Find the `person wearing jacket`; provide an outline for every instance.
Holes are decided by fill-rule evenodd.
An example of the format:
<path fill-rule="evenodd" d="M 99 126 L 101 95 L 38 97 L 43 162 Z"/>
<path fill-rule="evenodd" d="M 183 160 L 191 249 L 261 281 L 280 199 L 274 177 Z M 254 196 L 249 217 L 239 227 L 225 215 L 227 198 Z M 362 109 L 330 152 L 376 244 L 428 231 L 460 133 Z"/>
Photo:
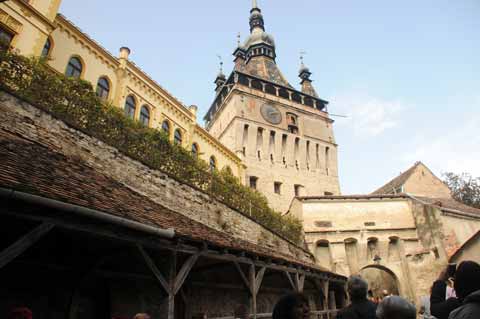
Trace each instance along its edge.
<path fill-rule="evenodd" d="M 446 299 L 447 293 L 447 282 L 448 278 L 447 273 L 448 273 L 447 268 L 442 272 L 437 280 L 433 284 L 431 289 L 430 304 L 430 309 L 431 315 L 438 319 L 448 319 L 451 312 L 457 308 L 461 305 L 460 301 L 456 298 L 452 298 Z"/>
<path fill-rule="evenodd" d="M 480 265 L 472 261 L 463 261 L 458 267 L 455 276 L 455 282 L 454 286 L 456 293 L 462 304 L 459 308 L 455 310 L 450 314 L 449 319 L 480 319 Z"/>
<path fill-rule="evenodd" d="M 337 315 L 336 319 L 375 319 L 376 313 L 376 304 L 371 301 L 367 299 L 368 283 L 359 276 L 351 276 L 348 281 L 347 285 L 348 289 L 348 293 L 351 300 L 351 304 L 347 307 L 341 310 Z"/>

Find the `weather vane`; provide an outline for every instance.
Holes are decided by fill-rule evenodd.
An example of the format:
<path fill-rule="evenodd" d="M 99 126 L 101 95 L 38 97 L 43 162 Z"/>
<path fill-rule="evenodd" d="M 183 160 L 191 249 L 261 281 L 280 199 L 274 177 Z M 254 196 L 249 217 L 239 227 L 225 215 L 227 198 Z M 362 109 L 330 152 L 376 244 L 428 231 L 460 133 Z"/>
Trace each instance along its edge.
<path fill-rule="evenodd" d="M 219 59 L 220 69 L 221 74 L 223 71 L 223 60 L 221 56 L 217 54 L 217 58 Z"/>
<path fill-rule="evenodd" d="M 307 52 L 302 50 L 301 52 L 300 50 L 300 57 L 301 65 L 304 65 L 304 57 L 307 53 Z"/>

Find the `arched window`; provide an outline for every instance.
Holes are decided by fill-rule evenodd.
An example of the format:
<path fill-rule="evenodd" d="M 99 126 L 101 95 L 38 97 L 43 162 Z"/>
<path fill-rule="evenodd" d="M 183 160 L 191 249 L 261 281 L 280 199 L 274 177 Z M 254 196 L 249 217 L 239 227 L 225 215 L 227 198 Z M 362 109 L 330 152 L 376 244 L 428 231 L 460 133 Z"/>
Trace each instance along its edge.
<path fill-rule="evenodd" d="M 150 117 L 150 113 L 149 108 L 145 105 L 141 107 L 140 116 L 140 121 L 143 125 L 147 126 L 149 125 Z"/>
<path fill-rule="evenodd" d="M 105 100 L 108 99 L 110 91 L 110 85 L 108 79 L 105 77 L 100 77 L 97 83 L 96 93 L 98 97 Z"/>
<path fill-rule="evenodd" d="M 192 146 L 192 150 L 191 150 L 193 155 L 196 157 L 198 157 L 199 151 L 199 147 L 197 143 L 193 143 Z"/>
<path fill-rule="evenodd" d="M 42 50 L 41 57 L 45 58 L 49 56 L 52 45 L 50 38 L 47 38 L 47 39 Z"/>
<path fill-rule="evenodd" d="M 0 49 L 7 49 L 9 48 L 14 37 L 14 34 L 9 31 L 5 29 L 0 26 Z"/>
<path fill-rule="evenodd" d="M 168 120 L 164 120 L 162 124 L 162 131 L 168 136 L 170 136 L 170 125 Z"/>
<path fill-rule="evenodd" d="M 181 131 L 178 129 L 176 129 L 174 133 L 174 144 L 179 145 L 183 144 L 182 143 L 182 139 L 183 139 Z"/>
<path fill-rule="evenodd" d="M 216 160 L 214 156 L 211 156 L 210 159 L 209 163 L 210 169 L 213 172 L 216 168 Z"/>
<path fill-rule="evenodd" d="M 128 96 L 126 100 L 124 109 L 125 113 L 126 116 L 132 119 L 134 119 L 135 116 L 136 106 L 135 98 L 131 95 L 129 96 Z"/>
<path fill-rule="evenodd" d="M 65 75 L 68 77 L 79 78 L 81 78 L 80 77 L 82 73 L 83 67 L 82 63 L 79 58 L 75 57 L 72 57 L 69 61 L 67 67 Z"/>

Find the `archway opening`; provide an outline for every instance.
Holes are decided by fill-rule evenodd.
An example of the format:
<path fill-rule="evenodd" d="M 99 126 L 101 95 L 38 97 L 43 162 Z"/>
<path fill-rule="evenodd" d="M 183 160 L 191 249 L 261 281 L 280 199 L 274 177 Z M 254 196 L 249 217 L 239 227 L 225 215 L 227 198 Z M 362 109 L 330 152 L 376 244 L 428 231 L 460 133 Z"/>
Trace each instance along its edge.
<path fill-rule="evenodd" d="M 389 295 L 400 295 L 400 289 L 397 277 L 392 271 L 387 268 L 378 266 L 367 266 L 360 271 L 360 275 L 368 282 L 369 288 L 375 298 L 380 298 L 384 297 L 385 292 Z"/>

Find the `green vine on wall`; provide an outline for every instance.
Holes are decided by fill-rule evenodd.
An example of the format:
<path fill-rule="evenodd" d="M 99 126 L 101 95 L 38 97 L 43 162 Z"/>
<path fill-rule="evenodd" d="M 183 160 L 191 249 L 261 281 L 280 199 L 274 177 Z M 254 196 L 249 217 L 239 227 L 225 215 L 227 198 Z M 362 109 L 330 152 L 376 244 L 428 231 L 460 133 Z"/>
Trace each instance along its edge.
<path fill-rule="evenodd" d="M 152 168 L 157 169 L 184 183 L 194 186 L 218 200 L 250 217 L 264 226 L 300 245 L 302 236 L 302 226 L 299 220 L 293 217 L 283 216 L 269 207 L 267 200 L 262 194 L 245 186 L 228 170 L 210 172 L 208 163 L 197 158 L 182 147 L 172 144 L 163 132 L 146 126 L 125 116 L 121 108 L 108 104 L 96 96 L 91 83 L 79 79 L 69 78 L 54 71 L 41 59 L 25 57 L 10 51 L 0 50 L 0 88 L 14 93 L 29 102 L 46 111 L 69 125 L 114 147 L 130 157 L 139 161 Z"/>

